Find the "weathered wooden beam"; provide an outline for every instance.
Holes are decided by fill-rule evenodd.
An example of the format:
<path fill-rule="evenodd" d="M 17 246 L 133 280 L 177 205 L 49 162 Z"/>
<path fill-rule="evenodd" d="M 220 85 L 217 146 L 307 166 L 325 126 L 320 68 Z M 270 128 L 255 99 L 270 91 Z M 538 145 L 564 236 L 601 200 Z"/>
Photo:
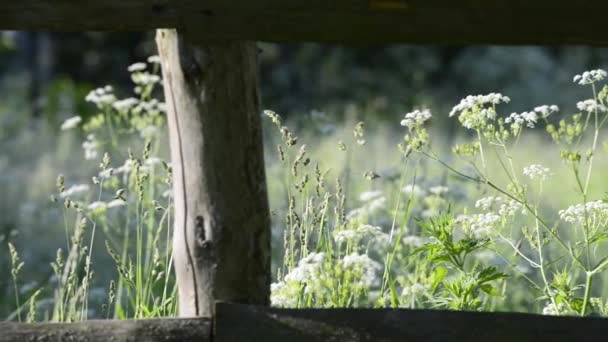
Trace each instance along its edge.
<path fill-rule="evenodd" d="M 261 305 L 269 305 L 270 277 L 270 215 L 267 198 L 257 74 L 257 48 L 254 42 L 229 42 L 209 44 L 196 44 L 187 36 L 172 29 L 157 31 L 157 43 L 162 66 L 165 98 L 167 107 L 173 178 L 175 217 L 173 245 L 175 271 L 178 284 L 180 317 L 212 316 L 215 300 Z"/>
<path fill-rule="evenodd" d="M 601 0 L 581 0 L 576 2 L 565 0 L 333 0 L 131 0 L 104 0 L 96 1 L 74 0 L 22 0 L 0 2 L 0 29 L 75 31 L 73 30 L 146 30 L 161 27 L 172 27 L 195 33 L 199 40 L 254 40 L 287 42 L 306 41 L 358 44 L 405 43 L 446 44 L 571 44 L 608 45 L 608 37 L 602 28 L 608 8 L 608 2 Z"/>
<path fill-rule="evenodd" d="M 516 313 L 492 313 L 396 309 L 280 309 L 218 302 L 213 325 L 210 319 L 160 319 L 117 321 L 113 320 L 63 324 L 49 323 L 26 324 L 12 323 L 0 323 L 0 342 L 49 341 L 195 341 L 233 342 L 237 341 L 262 342 L 314 342 L 318 341 L 349 342 L 395 342 L 399 341 L 424 342 L 447 341 L 538 342 L 595 342 L 605 340 L 608 333 L 608 319 L 595 317 L 566 317 L 544 316 Z"/>
<path fill-rule="evenodd" d="M 0 342 L 24 342 L 28 341 L 47 342 L 74 341 L 87 342 L 105 342 L 109 341 L 118 342 L 123 341 L 136 342 L 140 341 L 144 342 L 183 342 L 211 342 L 212 326 L 210 319 L 198 318 L 200 319 L 156 319 L 120 321 L 116 320 L 95 320 L 77 323 L 46 323 L 24 324 L 8 322 L 0 322 Z"/>
<path fill-rule="evenodd" d="M 330 341 L 359 342 L 395 342 L 399 341 L 426 342 L 444 341 L 541 342 L 564 342 L 568 341 L 585 342 L 604 341 L 608 335 L 608 319 L 593 317 L 564 317 L 544 316 L 516 313 L 488 313 L 429 310 L 353 309 L 323 309 L 291 310 L 219 303 L 216 310 L 214 342 L 233 342 L 246 340 L 252 342 L 273 342 L 277 341 L 302 342 Z"/>

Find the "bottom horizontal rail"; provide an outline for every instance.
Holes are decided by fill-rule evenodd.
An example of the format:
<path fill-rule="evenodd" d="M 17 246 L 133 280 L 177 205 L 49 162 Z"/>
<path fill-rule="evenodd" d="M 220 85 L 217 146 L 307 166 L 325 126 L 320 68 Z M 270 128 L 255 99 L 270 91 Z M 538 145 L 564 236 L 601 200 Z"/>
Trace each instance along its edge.
<path fill-rule="evenodd" d="M 115 320 L 93 320 L 75 323 L 24 323 L 0 322 L 0 342 L 26 342 L 30 341 L 43 342 L 69 341 L 74 342 L 127 342 L 137 342 L 141 341 L 152 342 L 211 342 L 212 323 L 210 319 L 202 318 L 183 319 L 173 318 L 165 319 Z"/>
<path fill-rule="evenodd" d="M 394 309 L 277 309 L 243 305 L 218 303 L 216 309 L 215 333 L 214 341 L 221 342 L 236 341 L 269 342 L 281 341 L 292 342 L 339 341 L 350 342 L 432 342 L 439 341 L 452 342 L 473 341 L 496 342 L 580 342 L 591 341 L 596 342 L 608 340 L 608 319 L 596 317 L 561 317 L 514 313 L 497 313 Z"/>
<path fill-rule="evenodd" d="M 490 313 L 425 310 L 390 309 L 281 309 L 226 303 L 217 303 L 215 321 L 204 318 L 182 319 L 172 318 L 117 321 L 113 320 L 95 320 L 77 323 L 43 323 L 27 324 L 7 322 L 0 323 L 0 342 L 25 341 L 171 341 L 230 342 L 235 341 L 268 342 L 282 341 L 293 342 L 336 341 L 353 342 L 367 342 L 419 341 L 426 342 L 443 341 L 456 342 L 465 341 L 520 342 L 605 341 L 608 335 L 608 319 L 596 317 L 559 317 L 514 313 Z"/>

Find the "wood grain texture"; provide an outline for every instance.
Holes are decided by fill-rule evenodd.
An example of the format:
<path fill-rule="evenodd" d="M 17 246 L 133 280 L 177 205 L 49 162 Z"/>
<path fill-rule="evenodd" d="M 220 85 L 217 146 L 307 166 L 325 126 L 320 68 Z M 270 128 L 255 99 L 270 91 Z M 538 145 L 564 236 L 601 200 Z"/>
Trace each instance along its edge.
<path fill-rule="evenodd" d="M 206 319 L 149 319 L 147 320 L 130 320 L 126 321 L 110 320 L 102 320 L 77 323 L 43 323 L 27 324 L 0 322 L 0 342 L 26 342 L 30 341 L 43 342 L 67 341 L 82 342 L 86 341 L 93 342 L 105 342 L 109 341 L 116 342 L 126 341 L 133 342 L 179 342 L 184 341 L 211 342 L 212 325 L 210 320 Z"/>
<path fill-rule="evenodd" d="M 267 196 L 257 76 L 257 49 L 255 43 L 234 42 L 211 44 L 196 44 L 174 29 L 158 30 L 157 43 L 162 64 L 165 98 L 167 107 L 173 178 L 175 217 L 173 246 L 175 270 L 178 282 L 180 317 L 201 316 L 212 317 L 215 300 L 268 306 L 270 286 L 270 216 Z"/>
<path fill-rule="evenodd" d="M 247 336 L 246 340 L 252 342 L 318 342 L 326 341 L 361 342 L 395 342 L 399 341 L 428 342 L 451 341 L 465 342 L 471 341 L 514 342 L 591 342 L 604 341 L 608 335 L 608 319 L 593 317 L 582 318 L 576 317 L 558 317 L 511 313 L 487 313 L 428 310 L 354 309 L 321 309 L 289 310 L 219 303 L 216 310 L 216 317 L 214 341 L 228 342 L 243 341 L 243 336 Z"/>
<path fill-rule="evenodd" d="M 401 0 L 260 0 L 256 1 L 230 0 L 104 0 L 97 1 L 77 0 L 22 0 L 0 2 L 0 29 L 38 30 L 42 29 L 66 31 L 83 30 L 146 30 L 165 27 L 177 28 L 203 41 L 252 40 L 287 42 L 310 41 L 352 44 L 410 43 L 421 44 L 569 44 L 608 45 L 608 39 L 603 26 L 608 8 L 608 2 L 601 0 L 581 0 L 577 1 L 559 0 Z"/>

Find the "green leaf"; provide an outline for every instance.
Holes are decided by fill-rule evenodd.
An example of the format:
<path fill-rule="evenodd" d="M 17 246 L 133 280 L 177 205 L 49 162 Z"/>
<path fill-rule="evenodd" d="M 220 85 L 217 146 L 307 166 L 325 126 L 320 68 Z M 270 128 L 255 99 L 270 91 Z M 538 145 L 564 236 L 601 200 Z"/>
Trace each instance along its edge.
<path fill-rule="evenodd" d="M 490 284 L 482 284 L 480 287 L 481 290 L 487 294 L 493 297 L 500 297 L 502 296 L 499 290 Z"/>
<path fill-rule="evenodd" d="M 437 267 L 433 276 L 433 281 L 432 288 L 433 292 L 434 292 L 441 282 L 444 280 L 448 273 L 448 269 L 444 267 Z"/>

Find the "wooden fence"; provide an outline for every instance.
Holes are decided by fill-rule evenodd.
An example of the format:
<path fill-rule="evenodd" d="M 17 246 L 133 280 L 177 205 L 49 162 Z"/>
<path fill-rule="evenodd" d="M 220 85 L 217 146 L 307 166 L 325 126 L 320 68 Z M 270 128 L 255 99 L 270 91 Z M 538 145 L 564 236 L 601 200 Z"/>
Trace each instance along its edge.
<path fill-rule="evenodd" d="M 261 132 L 255 44 L 249 41 L 310 41 L 355 44 L 407 43 L 426 44 L 567 44 L 608 45 L 605 24 L 608 2 L 603 0 L 178 0 L 9 0 L 0 2 L 0 29 L 77 31 L 88 30 L 146 30 L 168 27 L 157 32 L 157 43 L 162 64 L 174 179 L 175 215 L 173 239 L 181 318 L 125 321 L 95 321 L 65 324 L 40 323 L 36 324 L 0 323 L 0 341 L 289 341 L 514 341 L 519 342 L 602 341 L 608 338 L 608 321 L 598 318 L 563 318 L 518 314 L 399 310 L 284 310 L 268 308 L 270 280 L 270 215 L 267 201 Z M 216 301 L 248 304 L 223 304 L 213 305 Z"/>
<path fill-rule="evenodd" d="M 40 323 L 32 324 L 0 323 L 0 342 L 38 341 L 42 342 L 65 341 L 135 341 L 166 342 L 170 341 L 225 342 L 247 341 L 256 342 L 317 342 L 329 341 L 360 342 L 393 342 L 412 341 L 435 342 L 443 341 L 452 342 L 479 341 L 506 342 L 598 342 L 608 340 L 608 320 L 601 318 L 559 317 L 512 313 L 491 313 L 395 309 L 281 309 L 225 303 L 217 303 L 215 319 L 198 318 L 133 320 L 127 321 L 101 320 L 66 324 Z"/>

